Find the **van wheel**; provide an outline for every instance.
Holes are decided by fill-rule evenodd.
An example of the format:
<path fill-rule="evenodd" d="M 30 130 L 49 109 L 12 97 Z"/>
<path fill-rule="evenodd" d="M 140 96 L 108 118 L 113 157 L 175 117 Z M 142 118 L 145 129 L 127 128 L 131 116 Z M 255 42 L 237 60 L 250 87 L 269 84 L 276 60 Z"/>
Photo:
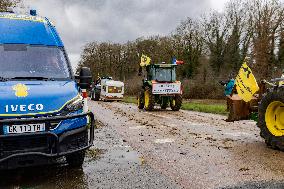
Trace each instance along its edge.
<path fill-rule="evenodd" d="M 94 92 L 91 92 L 91 100 L 95 100 L 94 97 Z"/>
<path fill-rule="evenodd" d="M 95 92 L 94 93 L 94 99 L 95 101 L 99 101 L 100 99 L 100 94 Z"/>
<path fill-rule="evenodd" d="M 81 168 L 83 164 L 85 156 L 85 151 L 86 150 L 74 153 L 71 154 L 66 156 L 66 160 L 69 166 L 69 167 L 74 168 Z"/>

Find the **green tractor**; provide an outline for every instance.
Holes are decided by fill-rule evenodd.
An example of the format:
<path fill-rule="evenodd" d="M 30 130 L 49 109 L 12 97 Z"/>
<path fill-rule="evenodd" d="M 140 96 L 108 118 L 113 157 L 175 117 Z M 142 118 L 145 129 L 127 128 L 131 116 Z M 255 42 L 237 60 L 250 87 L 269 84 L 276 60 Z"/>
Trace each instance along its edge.
<path fill-rule="evenodd" d="M 241 120 L 252 119 L 257 121 L 257 125 L 260 129 L 260 135 L 265 141 L 265 142 L 269 147 L 283 151 L 284 151 L 284 73 L 282 78 L 273 79 L 270 83 L 265 80 L 263 80 L 260 85 L 260 89 L 255 96 L 250 102 L 246 103 L 240 99 L 235 97 L 237 94 L 230 95 L 227 102 L 229 106 L 231 116 L 228 117 L 229 121 L 236 121 Z"/>
<path fill-rule="evenodd" d="M 258 126 L 260 129 L 260 134 L 262 138 L 264 138 L 267 145 L 275 149 L 280 149 L 278 150 L 284 151 L 284 87 L 283 83 L 284 79 L 283 78 L 273 79 L 273 83 L 265 82 L 271 86 L 272 86 L 262 98 L 259 105 L 258 112 Z"/>
<path fill-rule="evenodd" d="M 169 105 L 173 111 L 179 111 L 182 105 L 182 86 L 181 82 L 176 80 L 176 70 L 177 64 L 167 64 L 163 63 L 161 64 L 150 64 L 145 67 L 147 74 L 146 78 L 143 79 L 143 83 L 141 91 L 139 92 L 137 100 L 139 109 L 145 109 L 146 111 L 150 111 L 154 110 L 154 105 L 159 104 L 162 109 L 166 109 Z M 140 76 L 142 73 L 142 67 L 140 67 Z"/>

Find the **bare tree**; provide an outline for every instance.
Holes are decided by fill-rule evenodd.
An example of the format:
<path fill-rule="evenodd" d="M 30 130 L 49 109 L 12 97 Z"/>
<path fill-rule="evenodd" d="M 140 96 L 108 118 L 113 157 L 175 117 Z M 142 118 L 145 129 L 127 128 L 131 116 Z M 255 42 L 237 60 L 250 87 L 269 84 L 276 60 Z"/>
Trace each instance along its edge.
<path fill-rule="evenodd" d="M 182 76 L 186 78 L 190 78 L 194 77 L 197 73 L 200 62 L 200 59 L 202 55 L 203 49 L 204 44 L 201 32 L 201 28 L 197 21 L 193 21 L 191 18 L 187 18 L 187 20 L 186 20 L 180 24 L 176 30 L 176 34 L 172 36 L 174 40 L 175 48 L 174 54 L 175 53 L 177 57 L 177 58 L 181 59 L 185 61 L 185 64 L 182 69 Z"/>
<path fill-rule="evenodd" d="M 219 12 L 214 12 L 210 14 L 207 18 L 205 17 L 203 22 L 204 40 L 206 43 L 207 48 L 209 52 L 210 62 L 210 64 L 212 67 L 217 76 L 218 76 L 221 70 L 221 68 L 224 64 L 224 59 L 226 44 L 226 42 L 228 38 L 228 24 L 224 14 L 218 13 Z"/>
<path fill-rule="evenodd" d="M 253 53 L 256 63 L 257 73 L 259 77 L 263 78 L 267 78 L 271 77 L 276 62 L 275 49 L 276 45 L 275 44 L 276 37 L 280 27 L 283 21 L 284 11 L 282 3 L 278 0 L 253 0 L 250 5 L 251 9 L 251 15 L 253 15 L 253 20 L 254 24 L 253 27 L 254 31 L 253 38 Z"/>
<path fill-rule="evenodd" d="M 0 12 L 3 12 L 8 11 L 9 8 L 13 8 L 17 6 L 17 4 L 21 2 L 21 0 L 0 0 Z"/>

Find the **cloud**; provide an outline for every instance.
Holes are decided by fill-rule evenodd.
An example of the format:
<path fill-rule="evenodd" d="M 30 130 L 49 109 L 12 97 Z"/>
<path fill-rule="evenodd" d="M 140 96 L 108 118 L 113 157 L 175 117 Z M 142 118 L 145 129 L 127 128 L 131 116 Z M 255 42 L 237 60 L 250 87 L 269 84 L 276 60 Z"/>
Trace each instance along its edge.
<path fill-rule="evenodd" d="M 215 8 L 222 4 L 212 0 L 125 0 L 47 0 L 25 0 L 25 4 L 31 8 L 36 9 L 40 15 L 50 18 L 55 24 L 62 38 L 71 60 L 73 67 L 77 65 L 83 47 L 86 43 L 94 41 L 125 42 L 135 39 L 142 36 L 158 35 L 166 35 L 172 32 L 180 22 L 188 17 L 197 17 L 211 8 L 213 3 Z"/>

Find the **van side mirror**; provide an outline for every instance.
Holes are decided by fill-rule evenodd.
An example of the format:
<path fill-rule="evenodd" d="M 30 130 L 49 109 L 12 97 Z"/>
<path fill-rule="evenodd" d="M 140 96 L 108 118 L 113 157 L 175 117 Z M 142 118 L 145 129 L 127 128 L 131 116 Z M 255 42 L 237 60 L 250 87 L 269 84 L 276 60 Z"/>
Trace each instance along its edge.
<path fill-rule="evenodd" d="M 82 67 L 80 71 L 80 72 L 79 76 L 75 76 L 75 78 L 79 80 L 78 85 L 79 85 L 81 89 L 89 89 L 91 85 L 92 79 L 91 71 L 90 68 L 84 67 Z"/>

